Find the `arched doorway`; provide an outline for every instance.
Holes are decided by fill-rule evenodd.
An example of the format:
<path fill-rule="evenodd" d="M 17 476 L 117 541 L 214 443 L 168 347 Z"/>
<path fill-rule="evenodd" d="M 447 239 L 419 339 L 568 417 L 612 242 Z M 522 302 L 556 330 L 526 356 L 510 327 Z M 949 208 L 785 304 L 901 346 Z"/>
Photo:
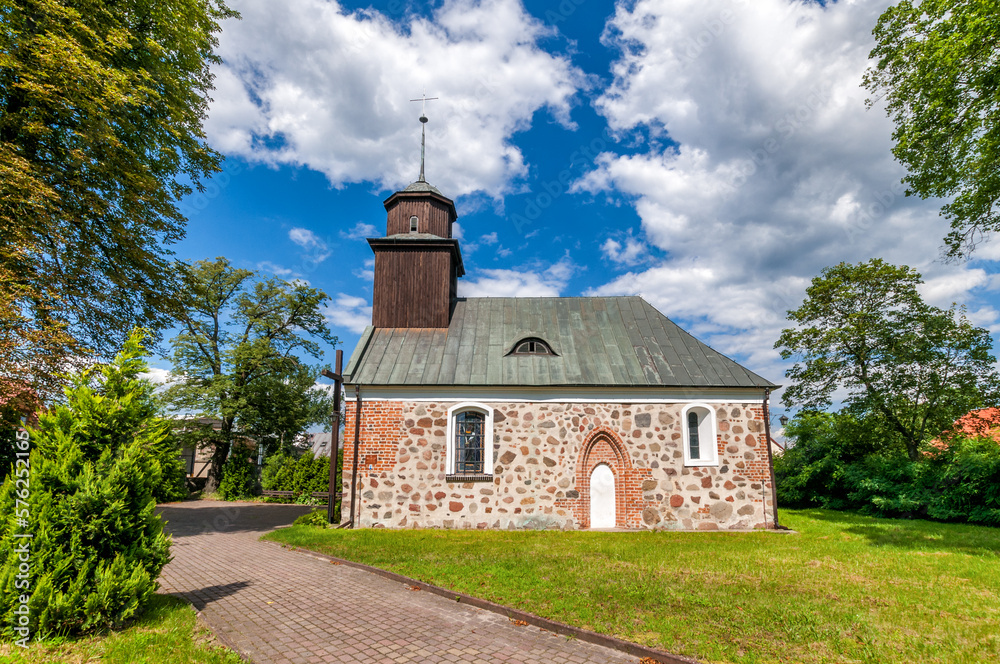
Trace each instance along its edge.
<path fill-rule="evenodd" d="M 607 464 L 601 463 L 594 467 L 591 473 L 589 486 L 590 490 L 590 528 L 614 528 L 616 524 L 616 504 L 615 475 Z"/>

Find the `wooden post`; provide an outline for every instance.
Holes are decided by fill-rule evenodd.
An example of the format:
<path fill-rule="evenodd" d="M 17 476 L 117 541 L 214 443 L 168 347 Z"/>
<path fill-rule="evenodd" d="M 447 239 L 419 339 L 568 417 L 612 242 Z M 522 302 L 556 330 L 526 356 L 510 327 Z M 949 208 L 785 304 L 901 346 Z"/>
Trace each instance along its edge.
<path fill-rule="evenodd" d="M 328 492 L 328 522 L 333 524 L 336 502 L 336 496 L 341 493 L 339 478 L 339 433 L 341 402 L 343 350 L 336 350 L 335 373 L 324 370 L 321 374 L 334 380 L 334 401 L 331 422 L 332 429 L 331 434 L 330 462 Z"/>

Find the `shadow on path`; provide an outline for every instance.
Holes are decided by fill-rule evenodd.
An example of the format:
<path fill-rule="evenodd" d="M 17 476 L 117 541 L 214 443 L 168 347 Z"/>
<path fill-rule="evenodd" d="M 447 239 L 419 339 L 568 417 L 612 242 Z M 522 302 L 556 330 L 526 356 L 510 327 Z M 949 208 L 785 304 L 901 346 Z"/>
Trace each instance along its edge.
<path fill-rule="evenodd" d="M 317 508 L 313 506 L 259 503 L 250 503 L 215 501 L 190 501 L 185 503 L 165 504 L 161 505 L 156 509 L 166 522 L 166 531 L 174 537 L 175 542 L 182 538 L 209 534 L 213 533 L 268 532 L 282 526 L 291 525 L 296 518 Z"/>
<path fill-rule="evenodd" d="M 167 593 L 172 596 L 179 597 L 189 602 L 199 611 L 204 610 L 207 605 L 251 586 L 251 582 L 247 581 L 240 581 L 226 584 L 213 586 L 182 592 Z"/>

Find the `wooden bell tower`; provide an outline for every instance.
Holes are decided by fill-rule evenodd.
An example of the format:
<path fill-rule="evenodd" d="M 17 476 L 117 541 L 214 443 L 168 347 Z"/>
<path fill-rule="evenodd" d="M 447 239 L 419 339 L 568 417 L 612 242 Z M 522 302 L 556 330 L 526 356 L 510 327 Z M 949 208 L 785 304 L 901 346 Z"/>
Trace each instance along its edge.
<path fill-rule="evenodd" d="M 419 179 L 404 189 L 393 194 L 384 201 L 387 217 L 386 237 L 368 239 L 375 256 L 372 325 L 377 328 L 445 328 L 449 326 L 452 304 L 457 296 L 457 279 L 465 274 L 458 240 L 452 237 L 452 225 L 458 217 L 454 203 L 426 181 L 424 175 L 424 127 L 428 120 L 422 113 L 421 167 Z"/>

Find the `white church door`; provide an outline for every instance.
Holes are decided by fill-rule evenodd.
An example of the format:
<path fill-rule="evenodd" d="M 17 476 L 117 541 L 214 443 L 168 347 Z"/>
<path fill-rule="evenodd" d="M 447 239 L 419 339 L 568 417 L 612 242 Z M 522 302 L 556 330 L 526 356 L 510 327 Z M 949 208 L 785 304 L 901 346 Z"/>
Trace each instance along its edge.
<path fill-rule="evenodd" d="M 603 463 L 596 466 L 591 473 L 590 482 L 590 528 L 614 528 L 616 524 L 615 478 L 609 466 Z"/>

